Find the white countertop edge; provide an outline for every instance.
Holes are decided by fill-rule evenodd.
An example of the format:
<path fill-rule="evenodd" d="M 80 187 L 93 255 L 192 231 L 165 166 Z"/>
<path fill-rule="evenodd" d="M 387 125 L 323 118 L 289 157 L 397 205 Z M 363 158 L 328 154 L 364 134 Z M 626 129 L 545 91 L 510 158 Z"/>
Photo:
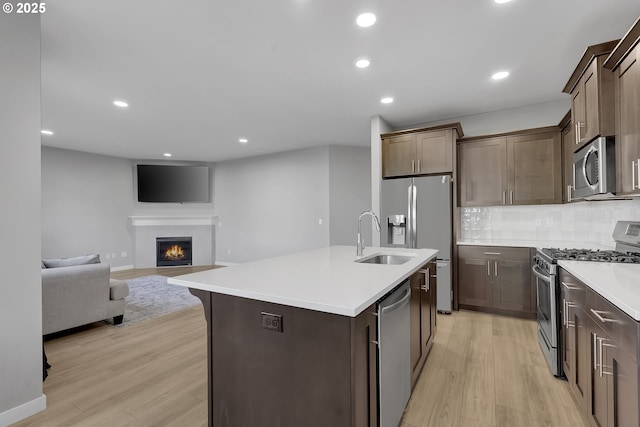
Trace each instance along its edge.
<path fill-rule="evenodd" d="M 525 240 L 497 239 L 471 239 L 469 240 L 459 240 L 455 243 L 459 246 L 491 246 L 514 247 L 525 247 L 541 249 L 544 248 L 558 248 L 562 249 L 567 248 L 577 249 L 610 250 L 614 248 L 612 247 L 595 242 L 579 241 L 551 240 Z"/>
<path fill-rule="evenodd" d="M 310 301 L 289 298 L 260 293 L 220 286 L 195 283 L 171 278 L 168 279 L 168 283 L 186 287 L 216 293 L 278 304 L 328 313 L 352 317 L 356 317 L 367 308 L 399 285 L 408 277 L 420 268 L 420 266 L 413 271 L 390 285 L 387 290 L 370 298 L 355 308 L 333 305 L 317 303 Z"/>
<path fill-rule="evenodd" d="M 584 261 L 558 261 L 558 265 L 574 276 L 588 286 L 594 291 L 610 302 L 635 320 L 640 322 L 640 286 L 638 292 L 636 303 L 637 309 L 630 305 L 629 301 L 622 299 L 615 294 L 616 285 L 611 283 L 603 284 L 603 281 L 593 277 L 592 273 L 594 268 L 598 268 L 598 266 L 609 266 L 613 265 L 624 266 L 627 264 L 605 263 L 599 263 Z M 640 266 L 638 266 L 638 281 L 640 285 Z M 586 269 L 590 270 L 590 273 L 587 273 Z"/>
<path fill-rule="evenodd" d="M 342 305 L 333 303 L 329 304 L 305 299 L 290 298 L 286 296 L 235 288 L 231 285 L 227 286 L 182 279 L 178 276 L 168 279 L 168 283 L 195 289 L 278 304 L 352 317 L 356 317 L 368 307 L 383 297 L 430 261 L 436 258 L 438 251 L 430 249 L 421 249 L 417 251 L 429 251 L 429 254 L 418 252 L 414 259 L 402 265 L 393 265 L 384 267 L 397 269 L 399 273 L 396 279 L 377 291 L 367 295 L 362 301 L 354 305 Z M 406 253 L 415 254 L 416 249 L 376 247 L 366 249 L 364 259 L 378 254 L 393 253 L 399 255 Z M 251 263 L 246 263 L 233 267 L 225 267 L 230 269 L 241 268 Z M 261 260 L 255 262 L 264 263 L 270 260 Z M 286 255 L 273 258 L 281 260 Z M 351 263 L 355 257 L 349 257 Z M 369 266 L 363 264 L 364 269 Z M 184 276 L 191 276 L 191 273 Z"/>

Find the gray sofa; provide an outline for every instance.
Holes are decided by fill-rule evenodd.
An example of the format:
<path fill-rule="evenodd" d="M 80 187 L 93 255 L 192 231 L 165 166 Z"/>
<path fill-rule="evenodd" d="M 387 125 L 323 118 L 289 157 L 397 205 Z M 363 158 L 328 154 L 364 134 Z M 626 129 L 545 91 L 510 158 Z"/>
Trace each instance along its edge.
<path fill-rule="evenodd" d="M 61 259 L 44 259 L 42 265 L 42 297 L 43 315 L 42 319 L 43 335 L 49 334 L 94 322 L 112 318 L 115 324 L 122 323 L 125 307 L 125 298 L 130 293 L 126 282 L 110 278 L 110 265 L 101 263 L 98 254 L 89 256 Z"/>

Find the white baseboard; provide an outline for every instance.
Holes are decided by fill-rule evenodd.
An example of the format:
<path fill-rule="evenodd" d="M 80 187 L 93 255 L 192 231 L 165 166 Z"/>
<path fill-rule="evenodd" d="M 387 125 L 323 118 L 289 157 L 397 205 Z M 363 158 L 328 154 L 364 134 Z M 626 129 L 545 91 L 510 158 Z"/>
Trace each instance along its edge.
<path fill-rule="evenodd" d="M 0 413 L 0 427 L 5 427 L 29 417 L 46 409 L 46 397 L 43 393 L 40 397 Z"/>
<path fill-rule="evenodd" d="M 125 266 L 121 266 L 111 267 L 110 270 L 111 272 L 127 270 L 135 269 L 133 265 L 123 265 Z"/>
<path fill-rule="evenodd" d="M 238 265 L 241 263 L 225 262 L 221 261 L 217 261 L 216 260 L 215 265 L 226 266 L 233 266 Z"/>

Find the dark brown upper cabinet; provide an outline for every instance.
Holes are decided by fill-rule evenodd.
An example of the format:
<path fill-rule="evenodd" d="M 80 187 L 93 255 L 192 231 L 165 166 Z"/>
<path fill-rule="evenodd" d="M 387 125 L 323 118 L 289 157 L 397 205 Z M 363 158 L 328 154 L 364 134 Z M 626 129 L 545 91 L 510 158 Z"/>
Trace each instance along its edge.
<path fill-rule="evenodd" d="M 571 95 L 571 121 L 574 128 L 574 152 L 598 136 L 609 136 L 614 135 L 615 129 L 614 85 L 613 73 L 609 70 L 602 67 L 608 55 L 617 44 L 619 40 L 609 42 L 593 45 L 587 48 L 580 61 L 563 90 Z"/>
<path fill-rule="evenodd" d="M 611 53 L 605 63 L 605 68 L 613 70 L 616 118 L 615 122 L 616 148 L 617 193 L 623 195 L 640 193 L 640 17 Z"/>
<path fill-rule="evenodd" d="M 405 176 L 450 174 L 453 173 L 455 141 L 463 135 L 462 129 L 459 123 L 455 123 L 429 128 L 414 129 L 382 134 L 382 178 L 389 178 Z"/>
<path fill-rule="evenodd" d="M 573 156 L 575 144 L 574 127 L 571 121 L 571 111 L 569 110 L 558 125 L 561 130 L 562 161 L 563 181 L 563 203 L 570 203 L 573 199 Z"/>
<path fill-rule="evenodd" d="M 548 204 L 562 203 L 562 158 L 560 129 L 556 127 L 550 127 L 479 138 L 468 138 L 458 142 L 458 184 L 459 204 L 464 207 L 479 206 Z"/>

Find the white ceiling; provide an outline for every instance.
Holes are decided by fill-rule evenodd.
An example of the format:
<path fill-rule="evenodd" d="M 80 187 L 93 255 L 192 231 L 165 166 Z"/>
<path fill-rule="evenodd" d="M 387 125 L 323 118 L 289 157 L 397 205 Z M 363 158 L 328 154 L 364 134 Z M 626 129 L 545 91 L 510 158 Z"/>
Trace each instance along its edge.
<path fill-rule="evenodd" d="M 164 152 L 172 152 L 174 160 L 216 161 L 326 144 L 369 146 L 370 116 L 381 115 L 395 128 L 513 107 L 569 99 L 561 91 L 587 46 L 622 37 L 640 14 L 639 0 L 516 0 L 502 5 L 490 0 L 385 0 L 183 0 L 60 0 L 48 3 L 42 18 L 42 127 L 56 132 L 51 136 L 42 135 L 44 145 L 135 159 L 161 159 Z M 365 10 L 378 14 L 375 26 L 365 29 L 355 26 L 355 17 Z M 505 69 L 512 75 L 499 83 L 490 79 L 492 73 Z M 354 67 L 356 58 L 370 57 L 371 67 L 363 70 Z M 124 110 L 113 107 L 113 99 L 125 99 L 131 106 Z M 379 101 L 382 96 L 394 96 L 395 103 L 383 106 Z M 239 137 L 249 138 L 249 144 L 238 144 Z"/>

